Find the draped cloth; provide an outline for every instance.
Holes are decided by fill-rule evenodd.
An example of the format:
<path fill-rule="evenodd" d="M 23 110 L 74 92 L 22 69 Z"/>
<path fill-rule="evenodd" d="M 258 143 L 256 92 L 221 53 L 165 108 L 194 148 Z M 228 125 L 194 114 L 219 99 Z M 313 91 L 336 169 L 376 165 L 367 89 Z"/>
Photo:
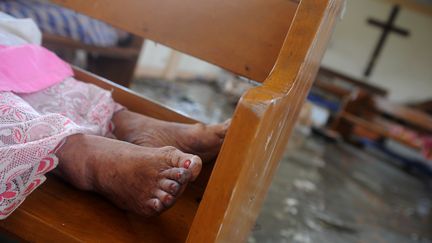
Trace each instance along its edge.
<path fill-rule="evenodd" d="M 24 20 L 14 20 L 0 12 L 0 68 L 0 219 L 6 218 L 21 204 L 28 195 L 46 180 L 45 174 L 55 168 L 58 163 L 55 153 L 62 145 L 68 136 L 79 133 L 106 136 L 110 136 L 113 129 L 111 119 L 115 111 L 120 110 L 121 106 L 115 103 L 111 97 L 111 93 L 96 86 L 84 83 L 74 79 L 71 68 L 54 54 L 40 46 L 27 43 L 34 38 L 38 42 L 38 31 L 34 24 Z M 16 31 L 22 28 L 28 31 Z"/>
<path fill-rule="evenodd" d="M 67 79 L 41 91 L 29 94 L 16 94 L 12 92 L 0 92 L 0 219 L 6 217 L 22 203 L 26 197 L 46 179 L 44 174 L 55 168 L 58 162 L 55 153 L 68 136 L 79 133 L 105 136 L 109 136 L 113 128 L 111 119 L 115 111 L 122 108 L 111 99 L 111 93 L 95 86 L 78 81 L 72 78 Z"/>

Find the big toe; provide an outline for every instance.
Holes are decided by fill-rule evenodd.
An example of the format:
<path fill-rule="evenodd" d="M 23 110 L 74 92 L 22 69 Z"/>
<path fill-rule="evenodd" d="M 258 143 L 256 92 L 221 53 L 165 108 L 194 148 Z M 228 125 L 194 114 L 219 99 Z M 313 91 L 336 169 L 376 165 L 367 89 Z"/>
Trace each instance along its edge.
<path fill-rule="evenodd" d="M 191 181 L 194 181 L 196 179 L 200 172 L 202 167 L 202 160 L 198 156 L 191 154 L 184 153 L 177 149 L 173 147 L 163 147 L 165 148 L 161 148 L 171 163 L 171 166 L 179 168 L 183 168 L 190 172 L 191 174 Z"/>
<path fill-rule="evenodd" d="M 192 176 L 191 180 L 193 181 L 196 179 L 200 172 L 202 167 L 202 161 L 199 156 L 187 154 L 186 155 L 178 161 L 178 166 L 186 169 L 190 171 Z"/>

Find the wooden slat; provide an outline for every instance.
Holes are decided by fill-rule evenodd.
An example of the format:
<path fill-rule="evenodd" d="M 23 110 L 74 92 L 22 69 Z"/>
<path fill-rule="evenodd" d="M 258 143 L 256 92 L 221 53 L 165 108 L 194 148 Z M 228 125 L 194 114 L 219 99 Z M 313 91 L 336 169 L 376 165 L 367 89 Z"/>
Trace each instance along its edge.
<path fill-rule="evenodd" d="M 209 0 L 202 1 L 198 0 L 128 0 L 126 5 L 124 0 L 53 0 L 53 2 L 105 21 L 115 26 L 135 34 L 158 42 L 183 52 L 199 58 L 239 74 L 257 81 L 264 81 L 273 67 L 297 7 L 297 0 Z"/>
<path fill-rule="evenodd" d="M 394 134 L 390 132 L 390 123 L 383 121 L 384 120 L 374 119 L 373 121 L 369 121 L 365 119 L 346 112 L 342 112 L 340 116 L 340 118 L 345 119 L 353 124 L 360 126 L 375 133 L 379 134 L 379 135 L 384 137 L 393 139 L 412 148 L 421 152 L 422 146 L 406 139 L 404 139 L 400 136 L 394 135 Z"/>
<path fill-rule="evenodd" d="M 301 106 L 319 68 L 319 64 L 327 44 L 340 10 L 341 1 L 335 0 L 316 0 L 314 1 L 301 1 L 295 17 L 274 70 L 263 86 L 250 89 L 242 98 L 236 110 L 229 130 L 197 213 L 188 236 L 188 242 L 244 242 L 252 228 L 265 196 L 275 170 L 281 157 Z"/>
<path fill-rule="evenodd" d="M 140 48 L 134 47 L 115 47 L 117 46 L 109 47 L 103 47 L 92 45 L 87 45 L 75 40 L 56 35 L 44 33 L 43 38 L 43 45 L 48 48 L 57 49 L 79 49 L 87 51 L 87 52 L 105 56 L 126 59 L 137 58 L 140 53 Z"/>
<path fill-rule="evenodd" d="M 344 88 L 329 82 L 318 80 L 320 79 L 317 79 L 314 84 L 314 88 L 315 87 L 323 91 L 339 98 L 343 98 L 351 94 L 351 90 Z"/>
<path fill-rule="evenodd" d="M 401 105 L 396 104 L 385 99 L 377 97 L 375 97 L 374 100 L 375 109 L 378 111 L 394 118 L 402 121 L 412 126 L 418 127 L 422 130 L 427 132 L 432 133 L 432 116 L 428 115 L 428 114 L 413 108 L 408 107 Z"/>
<path fill-rule="evenodd" d="M 387 96 L 388 92 L 387 90 L 381 87 L 372 84 L 365 81 L 356 79 L 347 75 L 334 71 L 324 67 L 321 67 L 320 71 L 319 72 L 319 76 L 323 75 L 324 76 L 333 77 L 345 82 L 349 83 L 357 87 L 361 88 L 370 92 L 371 93 L 382 96 Z"/>
<path fill-rule="evenodd" d="M 82 81 L 91 83 L 108 90 L 111 90 L 113 98 L 119 103 L 126 107 L 130 110 L 139 113 L 163 120 L 169 121 L 173 121 L 185 123 L 196 123 L 197 121 L 191 118 L 181 114 L 177 111 L 171 110 L 171 109 L 145 97 L 133 91 L 108 80 L 88 72 L 80 68 L 74 67 L 75 78 Z"/>
<path fill-rule="evenodd" d="M 122 211 L 103 198 L 93 193 L 83 192 L 66 185 L 57 178 L 50 176 L 47 182 L 30 195 L 25 201 L 10 217 L 0 222 L 1 227 L 24 240 L 32 242 L 184 242 L 198 205 L 197 199 L 201 196 L 202 190 L 197 187 L 190 186 L 174 207 L 159 217 L 148 219 Z"/>

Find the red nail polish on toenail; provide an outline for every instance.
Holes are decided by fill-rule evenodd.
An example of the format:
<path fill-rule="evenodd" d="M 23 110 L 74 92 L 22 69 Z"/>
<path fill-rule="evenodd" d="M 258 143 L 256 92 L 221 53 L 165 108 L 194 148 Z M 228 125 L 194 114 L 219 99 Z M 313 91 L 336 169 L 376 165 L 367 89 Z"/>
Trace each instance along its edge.
<path fill-rule="evenodd" d="M 166 195 L 164 199 L 165 203 L 170 203 L 168 202 L 172 201 L 173 197 L 172 199 L 172 196 L 168 195 Z"/>
<path fill-rule="evenodd" d="M 191 163 L 191 160 L 187 160 L 187 162 L 186 160 L 183 166 L 184 168 L 188 169 Z"/>

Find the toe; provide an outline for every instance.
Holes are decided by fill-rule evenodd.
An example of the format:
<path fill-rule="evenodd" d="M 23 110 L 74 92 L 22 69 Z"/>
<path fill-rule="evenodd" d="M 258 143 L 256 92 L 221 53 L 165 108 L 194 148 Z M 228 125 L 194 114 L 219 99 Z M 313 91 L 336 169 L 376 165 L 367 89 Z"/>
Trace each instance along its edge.
<path fill-rule="evenodd" d="M 160 190 L 161 189 L 166 192 L 174 196 L 176 196 L 180 189 L 180 184 L 174 180 L 168 179 L 163 179 L 159 181 Z"/>
<path fill-rule="evenodd" d="M 172 195 L 162 190 L 158 189 L 154 192 L 154 193 L 156 197 L 160 200 L 165 208 L 169 208 L 170 207 L 174 204 L 175 200 L 175 197 Z"/>
<path fill-rule="evenodd" d="M 178 165 L 180 167 L 187 169 L 191 172 L 192 176 L 192 181 L 196 179 L 200 172 L 202 167 L 202 162 L 200 158 L 194 154 L 191 158 L 189 154 L 188 156 L 180 159 Z"/>
<path fill-rule="evenodd" d="M 191 180 L 192 176 L 191 171 L 187 170 L 189 169 L 179 168 L 173 168 L 166 170 L 161 173 L 161 176 L 171 180 L 173 180 L 181 184 L 185 184 Z"/>
<path fill-rule="evenodd" d="M 184 168 L 191 172 L 192 176 L 192 180 L 195 180 L 196 178 L 199 174 L 201 170 L 202 166 L 202 162 L 199 156 L 184 153 L 177 149 L 173 147 L 163 147 L 165 148 L 161 148 L 162 153 L 166 153 L 165 154 L 171 162 L 171 165 L 176 167 L 183 168 Z"/>
<path fill-rule="evenodd" d="M 152 213 L 149 213 L 151 214 L 147 216 L 152 216 L 152 214 L 156 214 L 160 213 L 164 210 L 164 206 L 162 202 L 161 202 L 159 198 L 152 198 L 147 201 L 147 205 L 150 209 Z"/>

